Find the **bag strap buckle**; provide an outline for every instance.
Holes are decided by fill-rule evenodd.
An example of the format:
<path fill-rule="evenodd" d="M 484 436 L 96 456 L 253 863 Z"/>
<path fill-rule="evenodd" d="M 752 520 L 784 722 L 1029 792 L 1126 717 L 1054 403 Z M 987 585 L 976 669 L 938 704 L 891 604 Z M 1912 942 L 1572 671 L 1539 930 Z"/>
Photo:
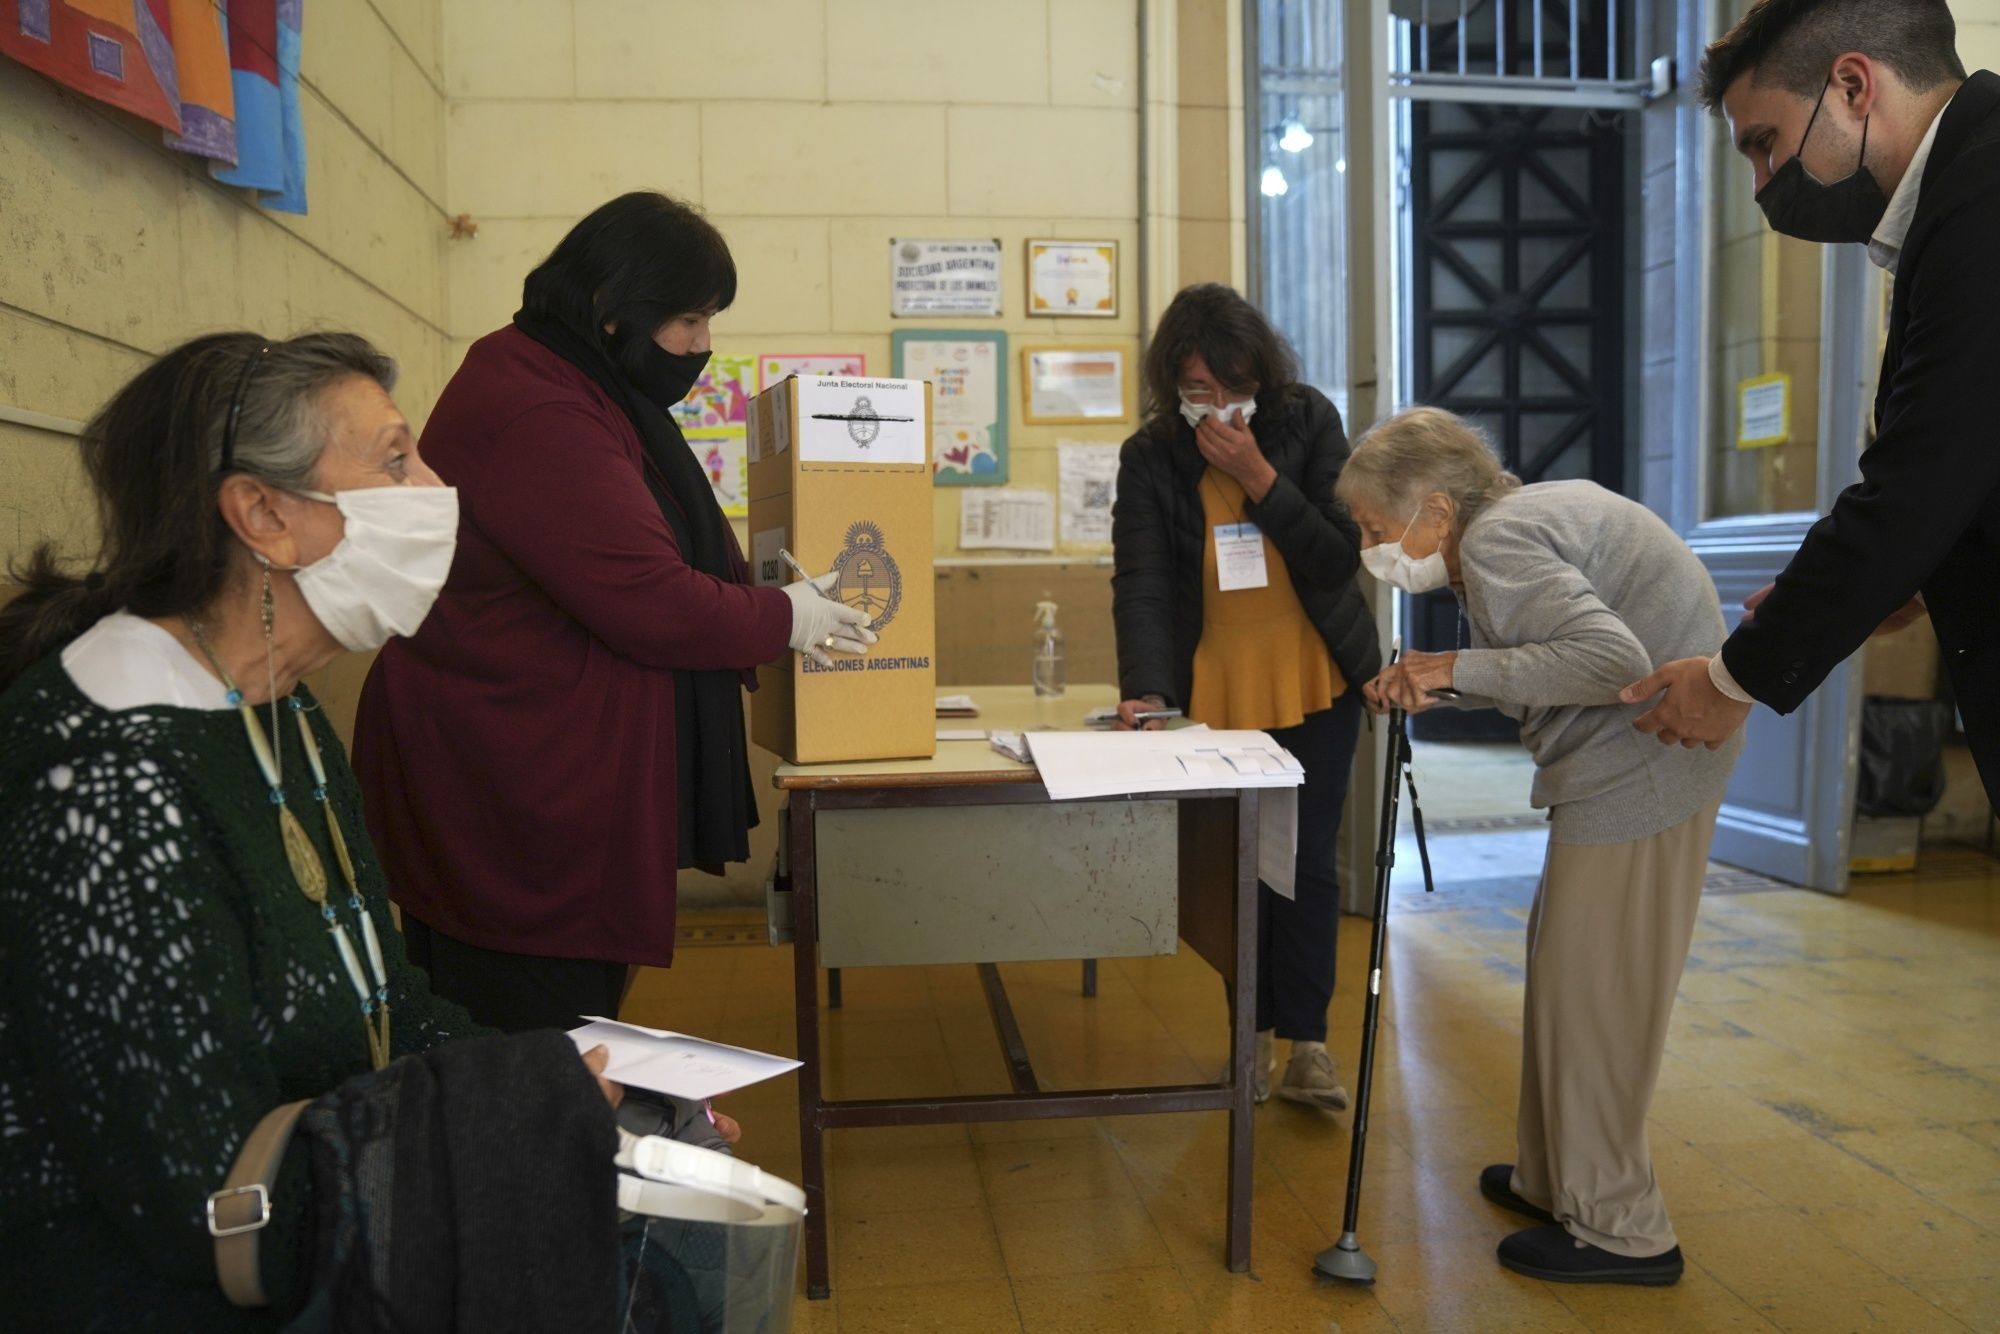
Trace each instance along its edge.
<path fill-rule="evenodd" d="M 270 1196 L 266 1185 L 261 1181 L 246 1185 L 228 1188 L 211 1193 L 206 1199 L 206 1216 L 208 1232 L 214 1238 L 221 1239 L 260 1230 L 268 1224 L 271 1217 Z M 252 1221 L 227 1226 L 218 1220 L 218 1205 L 238 1197 L 254 1197 L 255 1216 Z"/>

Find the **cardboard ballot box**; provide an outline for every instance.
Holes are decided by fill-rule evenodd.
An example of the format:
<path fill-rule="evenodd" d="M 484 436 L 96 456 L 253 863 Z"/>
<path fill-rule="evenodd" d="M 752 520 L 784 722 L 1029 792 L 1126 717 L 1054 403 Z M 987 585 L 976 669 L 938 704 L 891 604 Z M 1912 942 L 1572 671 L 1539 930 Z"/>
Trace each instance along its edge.
<path fill-rule="evenodd" d="M 759 688 L 752 697 L 752 740 L 798 764 L 932 756 L 935 751 L 935 602 L 928 382 L 832 376 L 794 377 L 767 389 L 750 403 L 748 419 L 751 560 L 757 583 L 780 586 L 794 579 L 778 554 L 787 548 L 812 575 L 837 572 L 839 600 L 868 612 L 879 641 L 862 656 L 833 653 L 830 667 L 793 653 L 759 668 Z"/>

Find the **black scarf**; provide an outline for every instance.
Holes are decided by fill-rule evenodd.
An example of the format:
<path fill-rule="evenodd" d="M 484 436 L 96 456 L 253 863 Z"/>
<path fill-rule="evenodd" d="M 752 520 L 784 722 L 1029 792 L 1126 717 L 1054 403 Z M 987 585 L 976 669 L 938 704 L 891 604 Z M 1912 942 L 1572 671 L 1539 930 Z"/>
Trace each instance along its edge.
<path fill-rule="evenodd" d="M 755 796 L 748 767 L 741 696 L 742 674 L 729 670 L 675 670 L 674 675 L 677 733 L 678 865 L 720 871 L 721 863 L 748 859 L 747 831 L 757 823 Z M 707 475 L 669 413 L 659 406 L 599 348 L 557 321 L 518 312 L 513 321 L 523 332 L 584 372 L 623 410 L 637 432 L 649 466 L 643 476 L 688 565 L 726 582 L 748 582 Z"/>

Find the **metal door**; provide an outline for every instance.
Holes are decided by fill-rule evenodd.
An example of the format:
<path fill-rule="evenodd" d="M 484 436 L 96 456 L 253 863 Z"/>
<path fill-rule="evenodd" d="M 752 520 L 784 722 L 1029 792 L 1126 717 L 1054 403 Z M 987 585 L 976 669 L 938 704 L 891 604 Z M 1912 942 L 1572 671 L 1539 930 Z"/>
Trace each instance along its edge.
<path fill-rule="evenodd" d="M 1482 424 L 1499 446 L 1506 465 L 1526 482 L 1586 478 L 1617 491 L 1624 483 L 1625 148 L 1618 113 L 1530 105 L 1419 101 L 1411 107 L 1409 221 L 1410 381 L 1415 401 L 1442 407 Z M 1410 600 L 1405 619 L 1411 646 L 1432 652 L 1462 647 L 1456 599 L 1443 591 Z M 1518 726 L 1497 713 L 1446 710 L 1413 719 L 1413 730 L 1424 739 L 1512 738 Z"/>

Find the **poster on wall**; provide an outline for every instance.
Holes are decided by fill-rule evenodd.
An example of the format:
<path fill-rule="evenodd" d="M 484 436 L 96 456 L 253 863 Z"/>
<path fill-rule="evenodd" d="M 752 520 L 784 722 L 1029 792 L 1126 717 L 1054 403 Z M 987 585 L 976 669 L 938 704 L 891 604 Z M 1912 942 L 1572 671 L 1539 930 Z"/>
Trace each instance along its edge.
<path fill-rule="evenodd" d="M 715 354 L 685 400 L 673 409 L 673 416 L 710 479 L 718 503 L 728 517 L 742 517 L 748 514 L 747 460 L 747 420 L 749 404 L 758 392 L 758 358 Z"/>
<path fill-rule="evenodd" d="M 757 365 L 755 357 L 718 355 L 714 354 L 684 401 L 673 409 L 673 415 L 684 432 L 715 429 L 732 426 L 740 429 L 745 425 L 749 401 L 758 393 Z"/>
<path fill-rule="evenodd" d="M 1120 445 L 1114 443 L 1062 441 L 1058 443 L 1061 540 L 1066 544 L 1084 546 L 1108 545 L 1112 539 L 1112 513 L 1115 504 Z"/>
<path fill-rule="evenodd" d="M 1048 345 L 1023 347 L 1025 420 L 1032 424 L 1090 424 L 1122 421 L 1131 415 L 1124 349 L 1114 345 Z"/>
<path fill-rule="evenodd" d="M 961 494 L 959 546 L 965 550 L 1000 549 L 1053 552 L 1055 545 L 1055 501 L 1047 490 L 1003 488 L 978 492 L 968 491 Z"/>
<path fill-rule="evenodd" d="M 891 317 L 996 316 L 1001 315 L 1001 243 L 996 239 L 890 239 Z"/>
<path fill-rule="evenodd" d="M 696 431 L 687 433 L 687 441 L 708 476 L 714 494 L 724 514 L 730 517 L 743 517 L 748 515 L 747 455 L 745 431 L 740 427 L 733 430 Z"/>
<path fill-rule="evenodd" d="M 760 358 L 760 388 L 775 386 L 789 376 L 829 375 L 860 378 L 866 376 L 866 357 L 860 353 L 811 353 L 807 354 L 769 353 Z"/>
<path fill-rule="evenodd" d="M 1003 333 L 988 331 L 899 331 L 891 338 L 896 377 L 930 382 L 932 386 L 932 453 L 936 485 L 999 485 L 1007 482 L 1006 389 L 1007 336 Z"/>
<path fill-rule="evenodd" d="M 1117 313 L 1117 241 L 1064 241 L 1028 239 L 1028 314 L 1040 316 L 1115 317 Z"/>

